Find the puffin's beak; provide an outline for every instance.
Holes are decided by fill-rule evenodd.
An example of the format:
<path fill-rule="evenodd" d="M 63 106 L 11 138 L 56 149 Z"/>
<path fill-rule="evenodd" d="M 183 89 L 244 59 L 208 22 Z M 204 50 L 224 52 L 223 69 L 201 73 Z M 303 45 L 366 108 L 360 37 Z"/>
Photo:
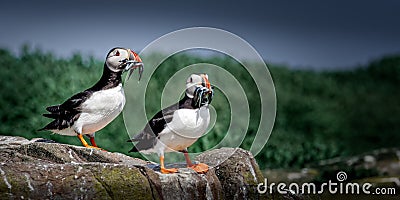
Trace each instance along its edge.
<path fill-rule="evenodd" d="M 139 70 L 139 82 L 141 78 L 144 68 L 143 62 L 142 61 L 138 54 L 133 51 L 129 49 L 127 49 L 129 56 L 128 60 L 126 62 L 127 64 L 125 68 L 125 71 L 128 71 L 129 69 L 128 77 L 128 81 L 130 77 L 135 69 L 138 68 Z"/>
<path fill-rule="evenodd" d="M 206 75 L 204 74 L 200 76 L 202 77 L 204 82 L 207 89 L 209 89 L 210 92 L 212 90 L 211 85 Z"/>

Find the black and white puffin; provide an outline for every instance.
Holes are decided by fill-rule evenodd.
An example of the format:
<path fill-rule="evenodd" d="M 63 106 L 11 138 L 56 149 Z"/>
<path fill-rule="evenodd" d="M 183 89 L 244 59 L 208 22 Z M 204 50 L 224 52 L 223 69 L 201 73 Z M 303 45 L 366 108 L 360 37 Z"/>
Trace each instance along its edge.
<path fill-rule="evenodd" d="M 45 109 L 51 113 L 43 114 L 43 116 L 54 119 L 54 120 L 38 131 L 44 130 L 48 130 L 60 135 L 77 136 L 85 147 L 94 148 L 98 148 L 94 139 L 95 132 L 101 130 L 118 116 L 121 112 L 125 104 L 125 97 L 122 85 L 122 72 L 129 71 L 129 77 L 135 69 L 139 68 L 139 81 L 143 71 L 143 64 L 141 59 L 136 53 L 129 49 L 117 47 L 110 50 L 106 58 L 104 65 L 103 73 L 99 81 L 91 87 L 81 92 L 74 95 L 63 103 L 58 105 L 50 106 Z M 82 136 L 87 135 L 90 139 L 91 145 L 88 144 Z"/>
<path fill-rule="evenodd" d="M 161 173 L 174 173 L 178 171 L 176 168 L 165 168 L 164 163 L 164 152 L 178 151 L 184 153 L 187 165 L 187 167 L 194 169 L 197 173 L 204 173 L 208 171 L 208 166 L 202 163 L 196 164 L 192 163 L 188 154 L 187 148 L 193 144 L 200 137 L 205 133 L 210 122 L 210 115 L 208 106 L 211 102 L 213 95 L 213 90 L 206 74 L 193 74 L 186 80 L 186 87 L 185 96 L 179 102 L 168 107 L 160 111 L 150 120 L 148 122 L 143 130 L 132 139 L 128 141 L 137 142 L 129 152 L 141 152 L 146 154 L 151 153 L 157 153 L 160 158 Z"/>

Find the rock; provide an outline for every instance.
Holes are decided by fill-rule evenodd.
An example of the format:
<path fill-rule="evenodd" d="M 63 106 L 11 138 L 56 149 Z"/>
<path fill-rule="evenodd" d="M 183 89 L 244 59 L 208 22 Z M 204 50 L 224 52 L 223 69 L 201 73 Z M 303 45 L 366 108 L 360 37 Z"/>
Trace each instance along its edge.
<path fill-rule="evenodd" d="M 390 175 L 400 175 L 400 149 L 394 148 L 382 148 L 384 149 L 379 149 L 359 155 L 348 158 L 341 159 L 337 160 L 331 159 L 333 160 L 327 160 L 320 163 L 322 166 L 327 165 L 329 166 L 340 165 L 340 163 L 346 163 L 349 167 L 358 168 L 368 169 L 375 168 L 379 174 Z"/>
<path fill-rule="evenodd" d="M 264 178 L 254 158 L 251 153 L 242 149 L 236 148 L 237 149 L 229 148 L 222 148 L 203 153 L 196 158 L 201 162 L 209 164 L 211 166 L 215 166 L 215 171 L 216 175 L 220 181 L 222 186 L 225 199 L 256 199 L 259 195 L 257 189 L 257 185 L 263 182 Z"/>
<path fill-rule="evenodd" d="M 278 183 L 282 182 L 287 184 L 294 183 L 301 183 L 299 184 L 305 183 L 309 183 L 315 181 L 316 177 L 319 175 L 319 171 L 315 169 L 308 168 L 304 168 L 302 169 L 269 169 L 265 170 L 263 174 L 267 178 L 269 182 L 274 183 Z"/>
<path fill-rule="evenodd" d="M 141 199 L 251 199 L 265 198 L 257 194 L 257 184 L 264 180 L 256 162 L 249 152 L 241 149 L 223 148 L 207 152 L 198 156 L 197 160 L 213 166 L 206 174 L 198 174 L 188 168 L 180 169 L 180 173 L 172 174 L 162 174 L 158 171 L 150 168 L 156 164 L 118 153 L 114 153 L 70 145 L 56 143 L 42 139 L 27 140 L 21 137 L 0 136 L 0 199 L 99 199 L 118 199 L 122 198 Z"/>
<path fill-rule="evenodd" d="M 329 174 L 331 177 L 339 171 L 345 171 L 347 174 L 349 179 L 362 179 L 372 177 L 398 177 L 400 174 L 400 149 L 394 148 L 384 148 L 357 155 L 355 156 L 342 158 L 342 157 L 326 160 L 320 161 L 318 166 L 313 166 L 323 172 L 322 175 L 327 176 L 324 178 L 328 178 Z"/>
<path fill-rule="evenodd" d="M 314 183 L 318 186 L 329 181 L 340 182 L 338 179 L 338 173 L 345 173 L 345 183 L 357 183 L 362 184 L 367 183 L 371 184 L 373 189 L 378 188 L 386 188 L 387 193 L 391 188 L 397 196 L 400 190 L 400 148 L 383 148 L 349 157 L 339 157 L 326 160 L 323 160 L 316 164 L 310 165 L 313 168 L 305 168 L 300 170 L 292 169 L 270 169 L 264 171 L 264 175 L 268 180 L 269 183 L 284 183 L 288 184 L 293 183 L 301 184 L 306 183 Z M 319 197 L 315 195 L 304 195 L 300 196 L 298 195 L 293 199 L 311 199 Z M 330 196 L 333 198 L 326 190 L 321 199 L 327 198 Z M 385 198 L 391 199 L 391 195 L 386 195 Z M 361 196 L 360 199 L 366 199 L 366 196 Z M 393 199 L 399 199 L 394 194 Z M 343 196 L 338 197 L 343 199 Z"/>

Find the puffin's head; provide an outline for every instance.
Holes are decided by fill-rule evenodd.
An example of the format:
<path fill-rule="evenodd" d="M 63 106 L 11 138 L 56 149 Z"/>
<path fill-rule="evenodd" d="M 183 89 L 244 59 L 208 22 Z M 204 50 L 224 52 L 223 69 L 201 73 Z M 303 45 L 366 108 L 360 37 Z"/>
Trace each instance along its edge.
<path fill-rule="evenodd" d="M 195 107 L 201 107 L 201 106 L 210 104 L 213 96 L 213 88 L 210 83 L 207 74 L 191 74 L 188 78 L 186 82 L 186 96 L 190 98 L 193 98 Z"/>
<path fill-rule="evenodd" d="M 106 65 L 111 71 L 116 72 L 122 72 L 129 71 L 128 79 L 130 77 L 133 71 L 137 68 L 139 68 L 139 81 L 143 72 L 143 64 L 141 59 L 138 55 L 138 54 L 133 51 L 129 49 L 118 47 L 111 49 L 107 55 L 106 60 Z"/>

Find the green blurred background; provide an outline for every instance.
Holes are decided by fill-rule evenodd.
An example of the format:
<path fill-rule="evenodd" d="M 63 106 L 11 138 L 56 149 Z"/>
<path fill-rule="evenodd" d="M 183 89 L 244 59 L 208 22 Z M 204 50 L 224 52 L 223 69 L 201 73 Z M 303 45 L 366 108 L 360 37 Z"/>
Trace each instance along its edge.
<path fill-rule="evenodd" d="M 341 156 L 349 156 L 384 147 L 399 147 L 400 135 L 400 54 L 381 58 L 366 65 L 343 71 L 325 71 L 295 70 L 283 65 L 268 64 L 276 88 L 277 100 L 277 115 L 275 125 L 267 144 L 256 158 L 261 168 L 302 168 L 321 160 Z M 62 143 L 81 145 L 77 138 L 36 131 L 51 120 L 41 116 L 47 106 L 61 103 L 72 95 L 89 87 L 97 81 L 101 75 L 104 61 L 88 57 L 82 58 L 78 53 L 69 58 L 58 58 L 54 55 L 24 46 L 18 58 L 5 49 L 0 49 L 0 82 L 0 115 L 1 121 L 0 134 L 33 138 L 39 137 L 46 138 Z M 257 90 L 254 83 L 240 64 L 228 57 L 199 57 L 189 54 L 177 54 L 163 63 L 164 67 L 158 69 L 152 78 L 150 87 L 161 90 L 167 79 L 162 70 L 178 70 L 180 66 L 203 62 L 211 63 L 221 66 L 230 66 L 229 70 L 236 78 L 240 77 L 240 82 L 246 91 L 246 95 L 250 101 L 251 123 L 245 139 L 241 147 L 247 149 L 249 148 L 257 128 L 260 104 Z M 125 129 L 122 114 L 117 119 L 96 134 L 96 140 L 99 146 L 113 152 L 126 153 L 133 145 L 126 142 L 129 137 Z M 211 132 L 190 147 L 190 151 L 199 152 L 211 147 L 225 135 L 229 122 L 229 116 L 218 115 L 217 122 Z M 226 99 L 220 91 L 216 90 L 215 98 L 212 103 L 218 113 L 225 109 L 229 109 Z M 150 118 L 160 107 L 160 96 L 147 97 L 146 108 Z"/>

